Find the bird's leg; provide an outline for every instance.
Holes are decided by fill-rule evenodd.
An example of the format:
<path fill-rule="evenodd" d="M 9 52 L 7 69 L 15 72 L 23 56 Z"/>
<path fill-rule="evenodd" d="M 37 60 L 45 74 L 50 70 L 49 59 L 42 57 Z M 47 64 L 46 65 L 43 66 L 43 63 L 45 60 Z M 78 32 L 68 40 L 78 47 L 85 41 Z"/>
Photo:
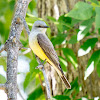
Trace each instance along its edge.
<path fill-rule="evenodd" d="M 35 68 L 37 69 L 41 69 L 46 60 L 46 58 L 42 63 L 40 60 L 38 56 L 36 54 L 35 57 L 36 58 L 39 65 Z"/>
<path fill-rule="evenodd" d="M 44 64 L 47 59 L 46 59 L 41 63 Z"/>
<path fill-rule="evenodd" d="M 47 93 L 47 97 L 50 98 L 51 98 L 50 87 L 47 77 L 45 70 L 43 65 L 46 60 L 46 58 L 42 63 L 39 58 L 39 57 L 35 55 L 36 58 L 38 63 L 40 64 L 36 67 L 36 69 L 40 69 L 42 72 L 44 76 L 46 87 Z"/>
<path fill-rule="evenodd" d="M 36 68 L 36 69 L 40 69 L 40 70 L 44 69 L 43 63 L 44 64 L 46 60 L 46 58 L 44 61 L 39 63 L 39 64 Z M 40 60 L 40 59 L 39 58 L 39 60 Z M 38 60 L 37 59 L 37 61 L 38 61 Z"/>

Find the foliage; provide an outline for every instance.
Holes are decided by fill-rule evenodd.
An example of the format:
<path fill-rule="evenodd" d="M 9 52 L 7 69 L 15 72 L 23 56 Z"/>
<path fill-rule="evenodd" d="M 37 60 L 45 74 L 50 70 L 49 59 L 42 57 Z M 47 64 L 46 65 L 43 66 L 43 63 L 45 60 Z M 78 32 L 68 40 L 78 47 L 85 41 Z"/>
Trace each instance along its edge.
<path fill-rule="evenodd" d="M 68 14 L 64 15 L 67 16 L 71 17 L 75 19 L 84 20 L 90 19 L 91 18 L 93 14 L 92 9 L 93 11 L 93 7 L 87 3 L 83 2 L 78 2 L 75 6 L 73 10 L 71 10 Z"/>
<path fill-rule="evenodd" d="M 74 70 L 76 70 L 78 66 L 78 60 L 77 62 L 78 54 L 74 52 L 75 51 L 71 49 L 65 46 L 65 45 L 70 44 L 77 44 L 82 40 L 84 39 L 85 40 L 80 47 L 79 50 L 81 49 L 82 50 L 87 53 L 81 55 L 84 55 L 88 53 L 95 48 L 97 42 L 99 42 L 100 38 L 100 2 L 99 2 L 96 0 L 86 0 L 89 2 L 80 2 L 76 3 L 75 7 L 68 13 L 60 16 L 58 20 L 50 16 L 46 17 L 56 25 L 58 30 L 58 34 L 56 36 L 52 37 L 50 33 L 52 31 L 49 29 L 47 30 L 47 34 L 50 39 L 55 47 L 56 47 L 57 44 L 60 47 L 62 45 L 64 46 L 58 49 L 56 49 L 62 51 L 64 55 L 63 57 L 59 56 L 60 61 L 62 68 L 65 71 L 63 72 L 67 72 L 67 70 L 66 68 L 69 62 L 74 68 Z M 28 90 L 32 90 L 32 91 L 27 93 L 28 97 L 28 99 L 26 100 L 40 100 L 40 98 L 41 98 L 45 100 L 45 97 L 41 88 L 39 78 L 39 74 L 41 75 L 41 79 L 43 80 L 43 76 L 41 72 L 34 68 L 38 65 L 34 55 L 31 51 L 29 54 L 23 55 L 31 60 L 30 61 L 29 66 L 30 64 L 30 71 L 25 73 L 25 79 L 23 83 L 24 91 L 26 92 L 28 87 Z M 8 34 L 10 30 L 11 20 L 13 15 L 14 9 L 15 0 L 0 0 L 0 45 L 3 44 L 4 44 L 8 37 Z M 78 78 L 74 79 L 71 84 L 72 88 L 71 90 L 65 90 L 63 95 L 58 95 L 54 97 L 52 97 L 58 100 L 64 99 L 63 100 L 69 99 L 68 100 L 74 99 L 81 90 L 79 89 L 83 86 L 80 86 L 78 83 Z M 28 24 L 30 29 L 31 29 L 34 22 L 34 21 L 38 20 L 42 20 L 44 19 L 38 18 L 34 15 L 34 10 L 36 14 L 36 10 L 35 8 L 36 4 L 35 0 L 33 0 L 29 5 L 28 11 L 26 17 L 27 24 Z M 98 76 L 100 77 L 100 50 L 95 50 L 88 61 L 88 64 L 86 70 L 90 67 L 90 66 L 93 61 L 93 67 L 96 67 Z M 28 38 L 26 32 L 25 34 L 25 30 L 23 30 L 23 31 L 20 38 L 21 42 L 24 46 L 25 47 L 29 47 L 28 44 Z M 6 71 L 6 59 L 2 58 L 0 58 L 0 65 L 2 65 L 3 66 L 5 71 Z M 0 83 L 4 83 L 6 80 L 3 75 L 0 74 Z M 71 38 L 67 40 L 68 35 L 71 35 Z M 94 30 L 91 30 L 93 25 L 94 25 Z M 70 95 L 73 94 L 72 98 L 70 98 Z M 78 28 L 74 27 L 76 26 L 80 26 Z M 24 50 L 20 51 L 23 52 L 23 51 Z M 31 98 L 35 97 L 34 98 L 34 99 Z M 67 30 L 67 35 L 66 33 Z"/>

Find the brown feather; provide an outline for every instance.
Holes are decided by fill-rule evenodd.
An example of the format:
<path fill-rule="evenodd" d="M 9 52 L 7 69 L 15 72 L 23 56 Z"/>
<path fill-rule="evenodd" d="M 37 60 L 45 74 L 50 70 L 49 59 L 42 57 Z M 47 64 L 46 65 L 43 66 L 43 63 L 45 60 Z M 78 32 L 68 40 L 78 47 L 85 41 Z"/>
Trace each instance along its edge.
<path fill-rule="evenodd" d="M 71 89 L 71 86 L 64 74 L 61 76 L 61 78 L 67 89 Z"/>
<path fill-rule="evenodd" d="M 59 70 L 59 72 L 57 70 L 58 74 L 59 74 L 67 89 L 70 89 L 71 87 L 70 84 L 64 75 L 61 66 L 60 65 L 58 56 L 57 56 L 56 51 L 54 49 L 53 45 L 52 44 L 51 42 L 45 34 L 42 34 L 41 33 L 37 35 L 37 41 L 38 41 L 38 43 L 42 49 L 43 51 L 49 59 L 56 67 Z M 60 73 L 59 73 L 60 72 Z"/>

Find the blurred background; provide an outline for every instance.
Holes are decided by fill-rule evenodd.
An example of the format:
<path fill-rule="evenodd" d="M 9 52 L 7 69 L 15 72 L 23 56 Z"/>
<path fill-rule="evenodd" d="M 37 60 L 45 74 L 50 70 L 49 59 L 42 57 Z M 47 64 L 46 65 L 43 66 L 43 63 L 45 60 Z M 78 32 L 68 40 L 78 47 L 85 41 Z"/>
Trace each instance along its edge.
<path fill-rule="evenodd" d="M 67 90 L 55 71 L 52 69 L 50 65 L 46 64 L 45 63 L 45 67 L 48 79 L 50 83 L 51 93 L 53 97 L 54 100 L 86 100 L 90 99 L 99 100 L 100 98 L 100 1 L 98 0 L 32 0 L 29 5 L 28 8 L 26 16 L 26 21 L 30 29 L 30 31 L 35 20 L 44 20 L 50 28 L 47 31 L 47 35 L 53 44 L 58 55 L 60 60 L 60 63 L 64 72 L 72 87 L 70 90 Z M 27 54 L 25 50 L 20 50 L 19 52 L 18 65 L 18 72 L 17 79 L 19 91 L 18 92 L 18 100 L 46 100 L 47 98 L 45 87 L 44 78 L 42 72 L 34 68 L 38 65 L 34 55 L 32 51 L 28 52 Z M 0 0 L 0 47 L 1 49 L 4 44 L 9 36 L 10 28 L 14 13 L 15 4 L 17 0 Z M 0 55 L 0 83 L 5 83 L 6 81 L 6 73 L 7 57 L 6 59 L 7 54 L 4 50 Z M 24 28 L 23 31 L 20 37 L 20 40 L 24 47 L 29 48 L 28 40 L 28 36 Z M 3 90 L 0 90 L 0 100 L 7 100 L 7 97 Z"/>

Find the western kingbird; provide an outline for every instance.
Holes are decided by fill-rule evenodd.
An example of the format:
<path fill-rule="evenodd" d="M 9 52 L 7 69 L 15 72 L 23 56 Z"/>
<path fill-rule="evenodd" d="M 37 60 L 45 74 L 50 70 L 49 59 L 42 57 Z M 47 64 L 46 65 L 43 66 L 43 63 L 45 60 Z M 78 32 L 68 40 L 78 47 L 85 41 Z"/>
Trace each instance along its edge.
<path fill-rule="evenodd" d="M 44 21 L 43 21 L 37 20 L 39 21 L 35 21 L 33 25 L 32 29 L 29 36 L 29 45 L 32 50 L 40 59 L 45 60 L 51 65 L 52 65 L 57 72 L 64 83 L 67 89 L 71 89 L 71 86 L 64 74 L 60 65 L 58 55 L 57 57 L 56 51 L 55 51 L 53 46 L 51 42 L 45 33 L 46 33 L 46 31 L 48 27 Z"/>

